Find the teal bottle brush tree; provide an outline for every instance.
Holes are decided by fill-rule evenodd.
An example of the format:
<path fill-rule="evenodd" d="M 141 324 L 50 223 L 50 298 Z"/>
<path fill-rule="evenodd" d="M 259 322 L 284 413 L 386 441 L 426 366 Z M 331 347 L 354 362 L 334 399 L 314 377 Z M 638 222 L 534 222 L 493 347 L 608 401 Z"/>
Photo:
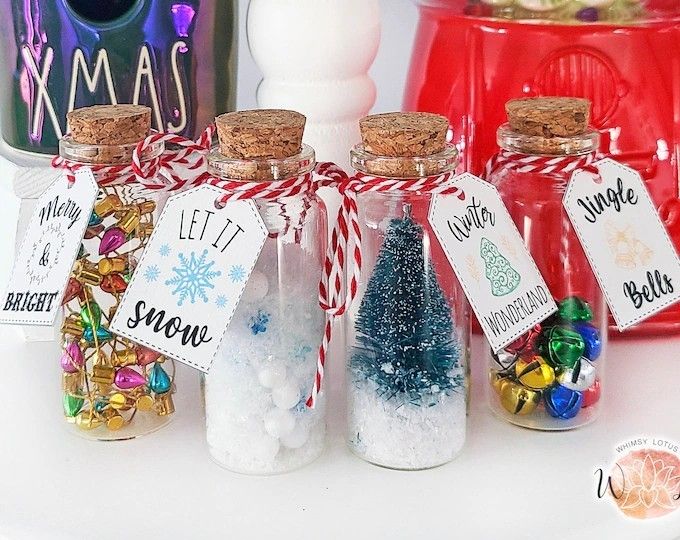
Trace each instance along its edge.
<path fill-rule="evenodd" d="M 392 219 L 389 223 L 371 275 L 354 321 L 355 339 L 350 358 L 350 393 L 353 402 L 350 408 L 350 445 L 377 463 L 396 468 L 424 468 L 448 461 L 452 450 L 460 448 L 464 439 L 465 411 L 465 382 L 461 356 L 461 347 L 456 336 L 454 314 L 423 244 L 424 228 L 411 217 L 411 206 L 405 203 L 403 217 Z"/>

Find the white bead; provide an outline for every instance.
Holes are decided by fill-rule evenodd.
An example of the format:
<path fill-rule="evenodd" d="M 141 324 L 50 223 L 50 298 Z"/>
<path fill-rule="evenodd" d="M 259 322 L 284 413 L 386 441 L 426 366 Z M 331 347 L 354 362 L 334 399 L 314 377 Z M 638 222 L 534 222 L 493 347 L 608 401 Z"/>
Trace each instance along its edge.
<path fill-rule="evenodd" d="M 280 385 L 285 382 L 286 376 L 286 369 L 284 366 L 277 364 L 273 364 L 262 368 L 258 373 L 258 379 L 261 385 L 269 388 L 273 388 Z"/>
<path fill-rule="evenodd" d="M 246 288 L 244 292 L 244 296 L 247 300 L 252 301 L 262 300 L 267 295 L 269 288 L 267 277 L 262 271 L 254 270 L 248 280 Z"/>
<path fill-rule="evenodd" d="M 273 437 L 279 438 L 292 432 L 295 426 L 295 418 L 291 411 L 278 408 L 274 408 L 266 413 L 264 417 L 264 426 L 267 433 Z"/>
<path fill-rule="evenodd" d="M 296 449 L 301 447 L 307 442 L 309 435 L 309 431 L 305 427 L 298 423 L 290 433 L 282 437 L 281 438 L 281 444 L 286 447 L 292 449 Z"/>
<path fill-rule="evenodd" d="M 276 406 L 282 409 L 292 409 L 299 401 L 300 397 L 300 393 L 298 389 L 290 383 L 288 382 L 274 388 L 272 394 L 273 401 Z"/>
<path fill-rule="evenodd" d="M 272 461 L 278 453 L 280 446 L 279 440 L 275 437 L 265 434 L 250 438 L 249 443 L 250 450 L 254 458 L 267 462 Z"/>

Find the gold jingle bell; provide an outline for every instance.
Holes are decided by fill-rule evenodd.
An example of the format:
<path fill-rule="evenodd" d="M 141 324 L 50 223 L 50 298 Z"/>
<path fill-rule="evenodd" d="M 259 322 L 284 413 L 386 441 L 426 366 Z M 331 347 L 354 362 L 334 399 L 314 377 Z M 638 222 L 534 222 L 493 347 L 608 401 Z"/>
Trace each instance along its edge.
<path fill-rule="evenodd" d="M 155 401 L 153 397 L 149 395 L 143 395 L 136 399 L 135 405 L 138 411 L 148 411 L 153 409 Z"/>
<path fill-rule="evenodd" d="M 98 270 L 101 275 L 108 275 L 112 273 L 121 273 L 126 270 L 127 262 L 124 257 L 105 257 L 98 262 Z"/>
<path fill-rule="evenodd" d="M 501 388 L 500 400 L 503 407 L 512 414 L 521 415 L 526 415 L 530 414 L 536 409 L 541 397 L 541 392 L 523 387 L 520 383 L 509 381 Z"/>
<path fill-rule="evenodd" d="M 156 412 L 159 416 L 166 416 L 172 414 L 175 410 L 174 403 L 172 399 L 171 392 L 167 392 L 156 396 L 155 408 Z"/>
<path fill-rule="evenodd" d="M 137 363 L 137 355 L 133 348 L 128 349 L 120 350 L 115 350 L 111 356 L 111 359 L 115 366 L 122 367 L 135 364 Z"/>
<path fill-rule="evenodd" d="M 117 195 L 113 194 L 109 194 L 95 204 L 94 209 L 95 213 L 100 217 L 105 217 L 109 215 L 115 211 L 120 209 L 123 205 L 120 199 Z"/>
<path fill-rule="evenodd" d="M 102 423 L 101 419 L 97 416 L 91 411 L 85 411 L 80 413 L 76 416 L 75 423 L 80 429 L 85 430 L 90 430 L 99 427 Z"/>
<path fill-rule="evenodd" d="M 74 373 L 62 373 L 62 386 L 64 393 L 69 394 L 75 395 L 79 395 L 82 391 L 83 374 L 82 370 Z"/>
<path fill-rule="evenodd" d="M 497 371 L 491 371 L 489 374 L 489 382 L 496 392 L 500 395 L 503 387 L 510 381 L 507 374 L 502 373 Z"/>
<path fill-rule="evenodd" d="M 536 390 L 541 390 L 555 383 L 555 370 L 539 355 L 532 355 L 534 356 L 520 358 L 515 366 L 515 374 L 518 381 L 522 383 L 525 387 Z"/>

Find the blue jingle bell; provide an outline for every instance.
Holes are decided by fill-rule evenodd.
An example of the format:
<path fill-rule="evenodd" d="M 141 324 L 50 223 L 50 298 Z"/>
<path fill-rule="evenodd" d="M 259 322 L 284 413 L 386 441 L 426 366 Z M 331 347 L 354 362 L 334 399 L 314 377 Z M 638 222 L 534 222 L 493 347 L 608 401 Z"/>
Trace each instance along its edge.
<path fill-rule="evenodd" d="M 99 326 L 96 331 L 97 343 L 101 345 L 103 343 L 111 340 L 113 337 L 112 333 L 106 328 L 103 326 Z M 87 341 L 89 345 L 95 345 L 94 333 L 92 327 L 93 326 L 88 326 L 84 329 L 82 337 Z"/>
<path fill-rule="evenodd" d="M 596 360 L 600 355 L 602 351 L 602 341 L 600 335 L 600 333 L 596 327 L 588 323 L 575 323 L 573 327 L 582 337 L 585 345 L 584 356 L 592 361 Z"/>
<path fill-rule="evenodd" d="M 162 394 L 168 392 L 171 387 L 171 382 L 170 378 L 163 368 L 162 368 L 160 363 L 156 362 L 152 368 L 148 377 L 148 386 L 150 390 L 157 394 Z"/>
<path fill-rule="evenodd" d="M 101 224 L 103 220 L 102 219 L 97 213 L 93 211 L 90 216 L 88 223 L 88 227 L 93 226 L 95 226 Z"/>
<path fill-rule="evenodd" d="M 544 399 L 546 411 L 553 417 L 563 419 L 571 419 L 577 415 L 582 406 L 583 400 L 583 394 L 578 391 L 572 390 L 561 385 L 557 385 L 544 391 Z"/>

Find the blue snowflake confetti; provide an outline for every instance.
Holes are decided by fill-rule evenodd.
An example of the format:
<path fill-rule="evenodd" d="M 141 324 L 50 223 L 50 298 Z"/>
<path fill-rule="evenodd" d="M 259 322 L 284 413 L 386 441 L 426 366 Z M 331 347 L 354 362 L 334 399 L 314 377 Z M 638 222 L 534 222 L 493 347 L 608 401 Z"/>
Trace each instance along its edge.
<path fill-rule="evenodd" d="M 168 244 L 164 244 L 160 246 L 159 250 L 159 254 L 163 257 L 167 257 L 171 253 L 171 249 L 169 245 Z"/>
<path fill-rule="evenodd" d="M 244 269 L 241 265 L 235 265 L 231 267 L 229 273 L 229 277 L 232 282 L 240 282 L 244 280 L 246 273 Z"/>
<path fill-rule="evenodd" d="M 250 318 L 249 325 L 253 335 L 266 332 L 269 321 L 271 315 L 267 313 L 262 310 L 258 310 L 257 314 L 251 317 Z"/>
<path fill-rule="evenodd" d="M 215 305 L 219 308 L 223 308 L 227 306 L 228 300 L 225 295 L 218 295 L 215 301 Z"/>
<path fill-rule="evenodd" d="M 157 265 L 151 265 L 146 268 L 144 273 L 144 277 L 147 283 L 155 282 L 160 275 L 160 270 Z"/>
<path fill-rule="evenodd" d="M 312 349 L 309 345 L 305 344 L 302 344 L 298 346 L 294 352 L 294 358 L 300 361 L 303 361 L 306 357 L 312 350 Z"/>
<path fill-rule="evenodd" d="M 220 271 L 212 270 L 215 261 L 206 261 L 208 250 L 204 250 L 199 258 L 192 251 L 188 259 L 182 252 L 178 256 L 180 262 L 180 266 L 171 268 L 176 276 L 164 282 L 166 286 L 175 287 L 172 291 L 172 295 L 178 295 L 178 300 L 177 305 L 181 306 L 188 296 L 192 304 L 198 299 L 208 302 L 206 290 L 214 288 L 213 279 L 221 275 Z"/>

